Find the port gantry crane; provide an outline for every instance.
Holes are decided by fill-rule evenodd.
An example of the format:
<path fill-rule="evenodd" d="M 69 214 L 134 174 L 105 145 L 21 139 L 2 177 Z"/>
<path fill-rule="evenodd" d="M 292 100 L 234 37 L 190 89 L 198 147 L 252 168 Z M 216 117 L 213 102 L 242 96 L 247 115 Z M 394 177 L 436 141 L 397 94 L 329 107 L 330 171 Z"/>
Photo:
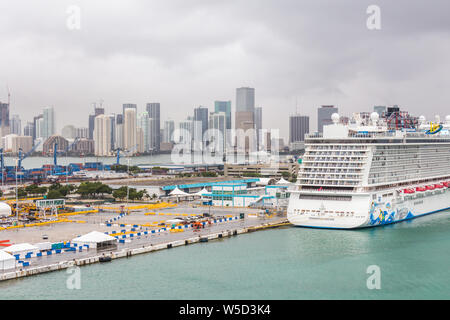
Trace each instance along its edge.
<path fill-rule="evenodd" d="M 133 146 L 133 147 L 128 150 L 124 150 L 120 148 L 118 148 L 114 150 L 116 153 L 116 165 L 120 165 L 120 153 L 122 152 L 126 154 L 124 155 L 130 156 L 131 153 L 137 148 L 137 144 Z"/>
<path fill-rule="evenodd" d="M 79 137 L 78 137 L 74 139 L 74 141 L 70 144 L 68 144 L 68 145 L 64 151 L 58 151 L 58 143 L 56 142 L 54 143 L 53 158 L 53 171 L 55 171 L 55 168 L 58 166 L 57 161 L 57 157 L 62 154 L 65 153 L 67 153 L 75 144 L 79 139 Z"/>
<path fill-rule="evenodd" d="M 28 157 L 28 156 L 34 152 L 41 143 L 43 141 L 38 141 L 33 147 L 30 151 L 24 154 L 22 148 L 19 148 L 18 158 L 17 169 L 18 171 L 22 169 L 22 161 Z M 2 162 L 2 170 L 3 168 L 3 151 L 1 156 Z"/>

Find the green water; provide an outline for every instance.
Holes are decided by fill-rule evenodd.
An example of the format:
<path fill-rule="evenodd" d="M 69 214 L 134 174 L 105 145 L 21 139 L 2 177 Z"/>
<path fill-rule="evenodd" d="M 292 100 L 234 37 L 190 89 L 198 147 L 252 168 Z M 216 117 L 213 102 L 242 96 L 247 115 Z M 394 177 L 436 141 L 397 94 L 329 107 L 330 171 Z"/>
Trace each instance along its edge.
<path fill-rule="evenodd" d="M 450 299 L 450 212 L 446 211 L 390 226 L 365 230 L 343 231 L 294 228 L 275 229 L 247 234 L 212 242 L 179 247 L 163 251 L 116 260 L 112 262 L 81 267 L 81 290 L 71 290 L 66 288 L 66 280 L 69 276 L 66 270 L 0 283 L 0 299 L 375 299 Z M 368 290 L 366 283 L 369 276 L 366 272 L 369 265 L 378 265 L 381 272 L 381 289 Z"/>

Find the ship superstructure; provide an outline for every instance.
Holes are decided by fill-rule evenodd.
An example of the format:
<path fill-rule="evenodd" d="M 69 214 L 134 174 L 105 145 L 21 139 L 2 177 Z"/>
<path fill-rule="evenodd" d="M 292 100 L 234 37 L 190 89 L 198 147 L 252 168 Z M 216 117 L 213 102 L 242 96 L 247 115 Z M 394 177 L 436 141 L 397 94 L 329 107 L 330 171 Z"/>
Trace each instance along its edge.
<path fill-rule="evenodd" d="M 323 134 L 310 134 L 305 139 L 305 152 L 299 172 L 295 189 L 291 191 L 288 209 L 288 218 L 291 223 L 300 226 L 331 228 L 355 228 L 377 226 L 396 222 L 447 209 L 450 205 L 450 116 L 446 117 L 445 122 L 441 123 L 439 117 L 434 121 L 427 122 L 424 117 L 420 117 L 417 129 L 390 130 L 379 118 L 378 113 L 371 113 L 369 123 L 362 123 L 358 120 L 346 125 L 340 123 L 338 113 L 332 116 L 333 124 L 324 127 Z"/>

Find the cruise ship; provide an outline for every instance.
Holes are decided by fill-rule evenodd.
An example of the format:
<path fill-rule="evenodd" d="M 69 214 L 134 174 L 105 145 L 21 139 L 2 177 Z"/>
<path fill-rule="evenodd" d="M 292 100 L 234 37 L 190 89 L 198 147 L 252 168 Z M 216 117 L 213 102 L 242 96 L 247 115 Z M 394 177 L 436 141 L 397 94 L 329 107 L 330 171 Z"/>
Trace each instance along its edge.
<path fill-rule="evenodd" d="M 385 122 L 379 119 L 378 113 L 373 112 L 365 123 L 360 120 L 354 121 L 346 125 L 340 123 L 340 115 L 332 114 L 332 124 L 324 126 L 323 133 L 310 134 L 305 139 L 305 150 L 295 187 L 291 190 L 287 214 L 288 219 L 293 225 L 306 227 L 348 229 L 381 226 L 411 219 L 450 208 L 450 116 L 446 116 L 445 122 L 441 122 L 437 115 L 435 121 L 427 121 L 422 115 L 415 129 L 389 129 Z"/>

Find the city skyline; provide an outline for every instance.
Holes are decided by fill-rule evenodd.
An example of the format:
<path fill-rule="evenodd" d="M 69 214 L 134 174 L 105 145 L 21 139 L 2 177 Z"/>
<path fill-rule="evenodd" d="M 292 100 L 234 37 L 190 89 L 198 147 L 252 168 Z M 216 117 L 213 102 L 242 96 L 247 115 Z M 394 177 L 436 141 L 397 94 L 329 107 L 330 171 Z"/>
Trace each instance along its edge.
<path fill-rule="evenodd" d="M 123 103 L 136 103 L 141 113 L 148 100 L 161 102 L 161 121 L 169 118 L 180 122 L 200 104 L 213 111 L 215 101 L 231 101 L 235 112 L 235 88 L 246 85 L 257 90 L 255 105 L 265 108 L 263 127 L 280 128 L 281 137 L 288 138 L 287 117 L 298 108 L 300 113 L 310 117 L 313 131 L 317 122 L 315 109 L 321 105 L 334 104 L 344 114 L 370 109 L 374 105 L 399 105 L 416 114 L 423 114 L 429 118 L 436 114 L 445 115 L 450 95 L 444 88 L 449 86 L 449 45 L 440 40 L 448 36 L 450 29 L 445 14 L 450 4 L 439 0 L 440 5 L 424 7 L 413 1 L 378 1 L 382 14 L 381 30 L 369 30 L 366 25 L 368 2 L 343 1 L 338 4 L 327 1 L 327 10 L 323 10 L 323 1 L 309 2 L 287 1 L 282 7 L 274 2 L 253 3 L 202 1 L 188 6 L 180 1 L 156 4 L 140 3 L 136 11 L 136 3 L 109 4 L 81 2 L 81 29 L 69 29 L 66 24 L 68 3 L 42 2 L 28 5 L 34 15 L 23 21 L 21 7 L 13 3 L 1 7 L 7 17 L 1 30 L 4 59 L 0 62 L 0 102 L 8 102 L 7 85 L 11 93 L 11 113 L 20 115 L 24 124 L 45 106 L 54 106 L 57 133 L 67 124 L 85 128 L 85 115 L 92 112 L 91 102 L 104 99 L 103 106 L 108 113 L 120 113 Z M 133 26 L 125 21 L 142 21 Z M 208 21 L 208 28 L 198 21 Z M 234 21 L 228 25 L 220 21 Z M 432 52 L 424 48 L 435 48 Z"/>

